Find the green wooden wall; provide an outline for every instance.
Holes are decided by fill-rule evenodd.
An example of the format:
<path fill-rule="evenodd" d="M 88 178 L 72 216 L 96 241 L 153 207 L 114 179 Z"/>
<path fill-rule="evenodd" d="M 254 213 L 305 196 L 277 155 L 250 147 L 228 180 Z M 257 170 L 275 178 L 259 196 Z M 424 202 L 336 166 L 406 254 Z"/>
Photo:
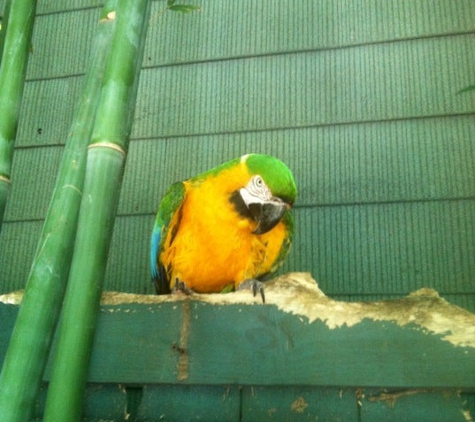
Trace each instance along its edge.
<path fill-rule="evenodd" d="M 202 12 L 187 16 L 168 13 L 151 22 L 142 73 L 134 128 L 106 280 L 106 289 L 143 293 L 152 291 L 148 273 L 148 239 L 155 211 L 167 185 L 246 152 L 266 152 L 280 157 L 294 170 L 300 193 L 295 209 L 297 229 L 293 251 L 283 270 L 311 271 L 327 294 L 350 300 L 399 296 L 423 286 L 433 287 L 453 302 L 475 311 L 475 93 L 456 94 L 460 89 L 475 83 L 475 3 L 471 0 L 393 0 L 243 1 L 202 0 Z M 0 292 L 23 288 L 52 190 L 63 144 L 79 93 L 100 3 L 93 0 L 55 2 L 40 1 L 13 167 L 13 187 L 0 240 Z M 156 1 L 153 12 L 160 11 L 165 3 Z"/>

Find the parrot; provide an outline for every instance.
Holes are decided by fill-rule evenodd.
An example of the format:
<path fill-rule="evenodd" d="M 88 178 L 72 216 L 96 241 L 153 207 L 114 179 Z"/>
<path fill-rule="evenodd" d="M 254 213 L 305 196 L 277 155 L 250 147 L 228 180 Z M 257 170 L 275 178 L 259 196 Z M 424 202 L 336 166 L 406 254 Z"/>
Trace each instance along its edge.
<path fill-rule="evenodd" d="M 151 275 L 157 294 L 167 294 L 178 291 L 185 293 L 217 293 L 250 288 L 255 297 L 258 291 L 265 303 L 264 287 L 261 279 L 275 272 L 287 257 L 293 240 L 294 222 L 291 208 L 296 199 L 297 187 L 291 170 L 281 161 L 273 156 L 262 154 L 246 154 L 182 182 L 176 182 L 169 187 L 159 206 L 151 238 Z"/>

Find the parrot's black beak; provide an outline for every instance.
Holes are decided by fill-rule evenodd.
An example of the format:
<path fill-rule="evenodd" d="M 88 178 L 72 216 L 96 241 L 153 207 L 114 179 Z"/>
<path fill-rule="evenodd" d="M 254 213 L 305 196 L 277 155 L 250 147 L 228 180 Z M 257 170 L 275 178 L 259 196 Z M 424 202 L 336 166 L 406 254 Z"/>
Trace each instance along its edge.
<path fill-rule="evenodd" d="M 248 207 L 252 217 L 258 224 L 256 228 L 253 232 L 255 234 L 263 234 L 274 228 L 279 222 L 283 216 L 286 210 L 290 208 L 290 206 L 278 198 L 273 198 L 272 201 L 261 203 L 251 203 Z"/>

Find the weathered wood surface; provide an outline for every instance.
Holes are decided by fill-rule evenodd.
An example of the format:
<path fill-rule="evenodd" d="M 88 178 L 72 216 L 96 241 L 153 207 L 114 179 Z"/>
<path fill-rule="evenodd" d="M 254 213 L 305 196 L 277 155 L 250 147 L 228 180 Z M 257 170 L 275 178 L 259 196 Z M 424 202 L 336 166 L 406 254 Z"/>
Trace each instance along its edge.
<path fill-rule="evenodd" d="M 271 386 L 279 385 L 410 388 L 461 388 L 467 391 L 475 388 L 475 315 L 450 304 L 428 289 L 418 291 L 401 300 L 361 303 L 338 302 L 326 297 L 308 273 L 290 273 L 267 283 L 267 303 L 263 305 L 247 291 L 221 295 L 163 296 L 159 297 L 116 293 L 104 293 L 88 381 L 97 383 L 162 384 L 252 385 Z M 18 295 L 1 295 L 0 315 L 3 325 L 0 337 L 0 359 L 4 355 L 17 310 Z M 44 379 L 50 378 L 48 368 Z"/>

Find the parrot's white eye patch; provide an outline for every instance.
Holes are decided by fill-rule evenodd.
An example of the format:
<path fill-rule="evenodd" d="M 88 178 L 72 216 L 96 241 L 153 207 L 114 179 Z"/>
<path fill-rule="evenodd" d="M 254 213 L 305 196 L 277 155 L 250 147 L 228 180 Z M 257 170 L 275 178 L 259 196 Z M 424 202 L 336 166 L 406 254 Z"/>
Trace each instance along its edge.
<path fill-rule="evenodd" d="M 272 194 L 270 190 L 265 183 L 261 176 L 257 175 L 252 177 L 248 184 L 246 185 L 245 190 L 243 197 L 247 203 L 254 202 L 264 202 L 272 199 Z"/>

